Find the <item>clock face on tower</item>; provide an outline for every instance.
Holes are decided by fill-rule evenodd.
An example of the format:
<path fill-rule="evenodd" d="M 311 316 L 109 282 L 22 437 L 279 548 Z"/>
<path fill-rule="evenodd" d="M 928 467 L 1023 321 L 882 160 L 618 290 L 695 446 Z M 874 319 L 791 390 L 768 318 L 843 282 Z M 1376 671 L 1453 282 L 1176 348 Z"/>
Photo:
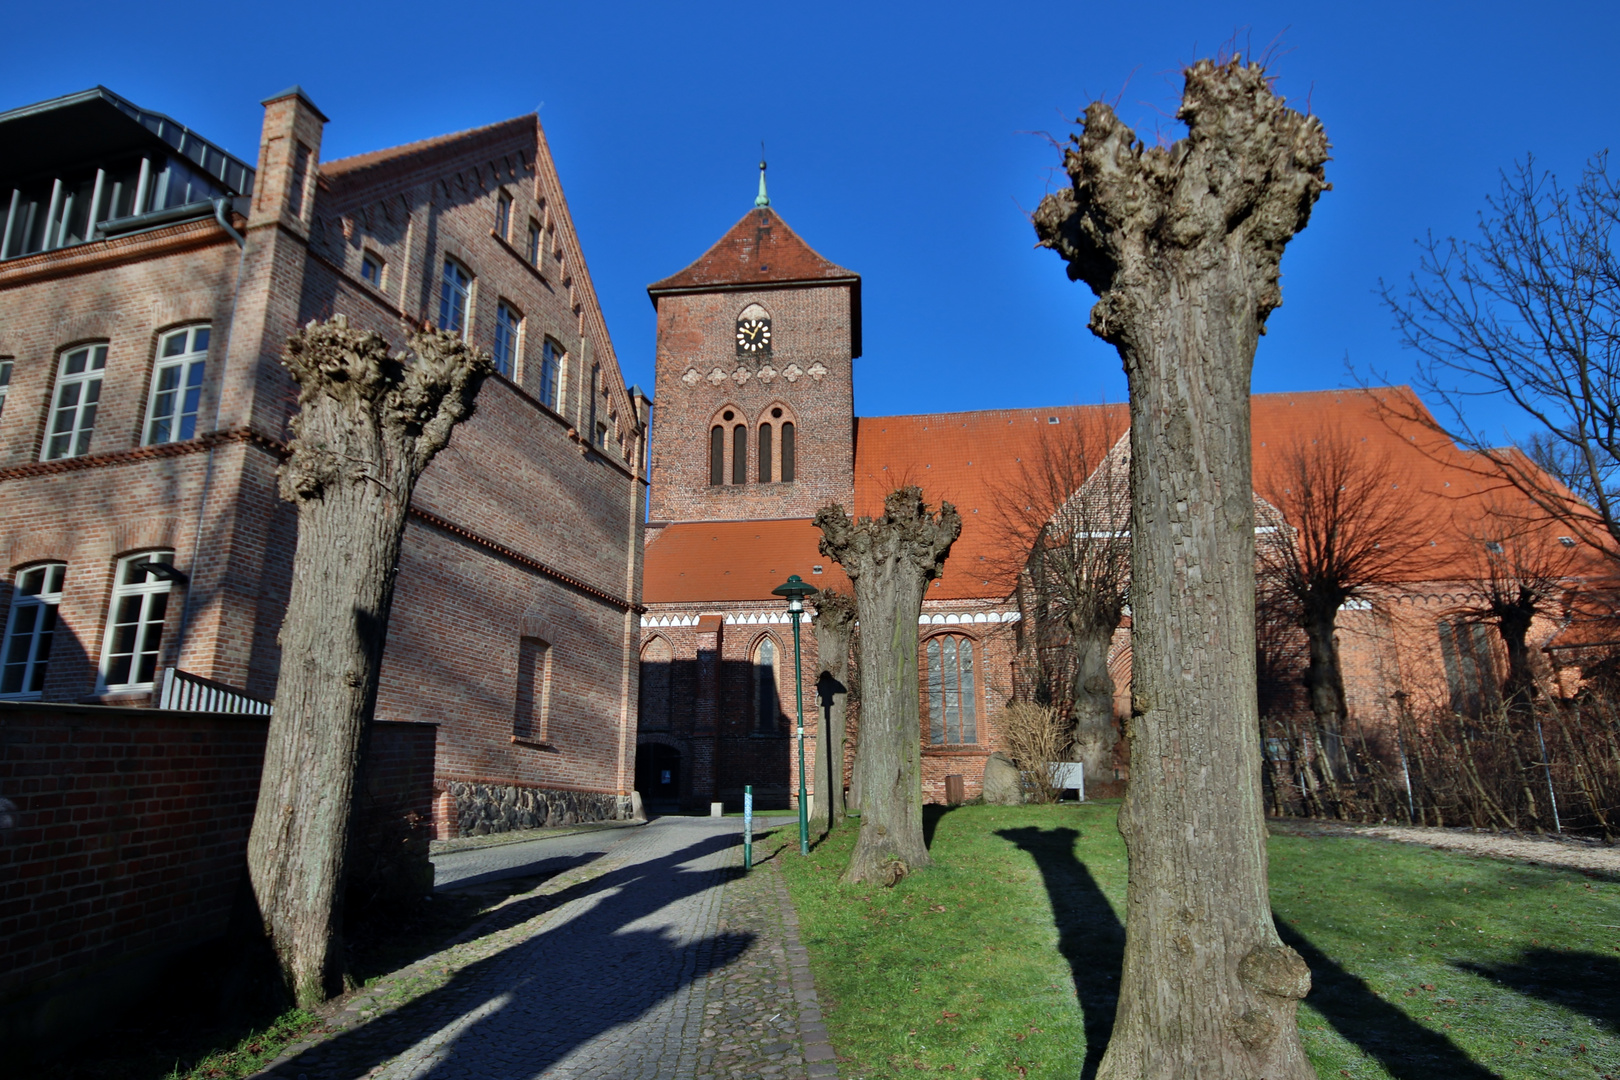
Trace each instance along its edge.
<path fill-rule="evenodd" d="M 771 352 L 771 331 L 769 318 L 749 317 L 742 317 L 737 321 L 736 336 L 737 355 L 741 357 L 759 357 L 768 356 Z"/>

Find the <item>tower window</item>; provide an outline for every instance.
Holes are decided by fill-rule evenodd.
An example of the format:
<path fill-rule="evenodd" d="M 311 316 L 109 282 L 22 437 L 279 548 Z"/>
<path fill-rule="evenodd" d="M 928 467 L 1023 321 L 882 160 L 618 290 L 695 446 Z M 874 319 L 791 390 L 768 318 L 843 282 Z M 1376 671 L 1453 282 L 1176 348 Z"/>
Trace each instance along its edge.
<path fill-rule="evenodd" d="M 724 468 L 724 430 L 722 426 L 717 425 L 712 428 L 710 435 L 710 484 L 716 486 L 723 484 L 725 479 Z"/>
<path fill-rule="evenodd" d="M 781 461 L 779 478 L 781 482 L 792 482 L 795 478 L 795 425 L 790 421 L 781 424 Z"/>
<path fill-rule="evenodd" d="M 742 485 L 746 483 L 748 434 L 746 425 L 738 424 L 733 429 L 732 485 Z"/>
<path fill-rule="evenodd" d="M 760 483 L 772 483 L 772 424 L 766 423 L 761 425 L 758 440 L 758 479 Z"/>
<path fill-rule="evenodd" d="M 375 287 L 381 289 L 384 281 L 384 264 L 380 257 L 368 252 L 363 256 L 361 266 L 361 275 L 363 279 Z"/>

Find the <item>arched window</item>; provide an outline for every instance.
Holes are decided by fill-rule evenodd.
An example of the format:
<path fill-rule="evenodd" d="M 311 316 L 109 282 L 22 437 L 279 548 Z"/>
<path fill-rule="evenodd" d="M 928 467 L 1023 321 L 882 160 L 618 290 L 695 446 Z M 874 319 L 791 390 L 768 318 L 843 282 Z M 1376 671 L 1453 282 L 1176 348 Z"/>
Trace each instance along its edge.
<path fill-rule="evenodd" d="M 724 428 L 716 424 L 711 430 L 709 451 L 710 461 L 710 484 L 717 486 L 723 484 L 725 479 L 724 466 Z"/>
<path fill-rule="evenodd" d="M 170 595 L 176 576 L 172 569 L 174 552 L 165 550 L 144 552 L 123 558 L 118 562 L 111 606 L 103 639 L 100 682 L 102 691 L 145 690 L 155 682 Z"/>
<path fill-rule="evenodd" d="M 654 637 L 642 650 L 640 666 L 640 703 L 639 714 L 641 730 L 667 730 L 670 722 L 672 655 L 672 647 L 666 638 Z"/>
<path fill-rule="evenodd" d="M 195 436 L 206 360 L 210 339 L 210 326 L 200 325 L 175 331 L 164 336 L 160 343 L 150 391 L 145 442 L 149 445 L 188 440 Z"/>
<path fill-rule="evenodd" d="M 756 731 L 761 734 L 777 734 L 780 723 L 780 706 L 777 673 L 777 651 L 774 641 L 767 637 L 760 642 L 755 651 L 754 664 L 756 719 Z"/>
<path fill-rule="evenodd" d="M 65 563 L 55 562 L 27 568 L 17 574 L 10 613 L 0 654 L 0 697 L 34 698 L 39 696 L 43 689 L 65 574 Z"/>
<path fill-rule="evenodd" d="M 760 426 L 758 441 L 758 482 L 763 483 L 772 483 L 772 424 L 765 423 Z"/>
<path fill-rule="evenodd" d="M 790 420 L 781 424 L 781 462 L 779 478 L 781 482 L 792 482 L 795 478 L 795 425 Z"/>
<path fill-rule="evenodd" d="M 747 426 L 738 423 L 733 429 L 732 484 L 741 486 L 747 482 L 747 453 L 748 435 Z"/>
<path fill-rule="evenodd" d="M 930 743 L 935 745 L 976 744 L 976 685 L 973 640 L 960 635 L 946 634 L 928 638 L 925 644 L 927 669 L 926 703 L 929 719 Z"/>

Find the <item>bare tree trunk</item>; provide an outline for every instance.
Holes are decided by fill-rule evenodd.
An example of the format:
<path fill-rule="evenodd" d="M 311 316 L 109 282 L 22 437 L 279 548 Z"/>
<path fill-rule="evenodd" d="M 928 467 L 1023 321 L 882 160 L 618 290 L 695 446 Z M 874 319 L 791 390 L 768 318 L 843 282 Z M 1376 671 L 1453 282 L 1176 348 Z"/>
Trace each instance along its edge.
<path fill-rule="evenodd" d="M 1323 754 L 1328 772 L 1327 779 L 1336 799 L 1338 781 L 1348 778 L 1347 759 L 1344 748 L 1344 732 L 1347 716 L 1347 706 L 1343 680 L 1341 659 L 1336 640 L 1336 604 L 1332 610 L 1307 610 L 1303 623 L 1308 645 L 1308 662 L 1304 678 L 1309 701 L 1317 722 L 1317 728 L 1323 739 Z"/>
<path fill-rule="evenodd" d="M 288 987 L 300 1005 L 316 1004 L 342 989 L 341 902 L 350 819 L 365 734 L 374 706 L 405 521 L 416 480 L 471 408 L 491 361 L 446 333 L 412 336 L 413 361 L 391 353 L 381 335 L 351 331 L 341 315 L 326 324 L 312 323 L 289 341 L 284 363 L 300 385 L 300 413 L 293 421 L 292 454 L 280 471 L 281 495 L 298 507 L 298 538 L 288 607 L 280 634 L 283 659 L 248 854 L 250 876 L 258 908 Z"/>
<path fill-rule="evenodd" d="M 843 880 L 850 883 L 877 882 L 891 885 L 909 871 L 927 867 L 930 861 L 922 833 L 918 648 L 918 620 L 927 583 L 937 576 L 961 528 L 960 517 L 951 503 L 942 503 L 938 517 L 931 514 L 918 487 L 904 487 L 886 497 L 883 517 L 853 522 L 840 505 L 823 507 L 814 522 L 822 530 L 821 553 L 839 562 L 852 582 L 860 623 L 861 714 L 860 718 L 861 826 L 856 847 Z"/>
<path fill-rule="evenodd" d="M 1120 821 L 1130 860 L 1124 966 L 1117 1016 L 1098 1080 L 1187 1077 L 1298 1080 L 1314 1077 L 1299 1040 L 1295 1011 L 1311 984 L 1307 966 L 1277 935 L 1269 903 L 1256 690 L 1254 517 L 1249 414 L 1250 377 L 1255 348 L 1267 314 L 1280 304 L 1279 261 L 1286 242 L 1305 224 L 1324 183 L 1327 140 L 1319 122 L 1288 109 L 1270 90 L 1262 67 L 1200 61 L 1187 70 L 1181 109 L 1189 135 L 1173 146 L 1148 148 L 1102 103 L 1091 104 L 1065 163 L 1073 186 L 1044 199 L 1034 218 L 1038 233 L 1101 298 L 1091 313 L 1091 330 L 1119 348 L 1129 380 L 1131 417 L 1133 671 L 1132 771 Z"/>
<path fill-rule="evenodd" d="M 1114 722 L 1114 683 L 1108 669 L 1108 658 L 1113 636 L 1114 627 L 1087 627 L 1071 630 L 1076 662 L 1073 714 L 1074 722 L 1070 759 L 1083 763 L 1086 783 L 1101 782 L 1111 768 L 1116 734 Z"/>
<path fill-rule="evenodd" d="M 814 622 L 820 669 L 817 681 L 818 735 L 814 777 L 816 796 L 812 828 L 824 832 L 842 822 L 845 816 L 843 777 L 845 754 L 845 722 L 848 693 L 850 638 L 856 616 L 853 599 L 838 592 L 824 590 L 814 600 L 816 611 Z"/>

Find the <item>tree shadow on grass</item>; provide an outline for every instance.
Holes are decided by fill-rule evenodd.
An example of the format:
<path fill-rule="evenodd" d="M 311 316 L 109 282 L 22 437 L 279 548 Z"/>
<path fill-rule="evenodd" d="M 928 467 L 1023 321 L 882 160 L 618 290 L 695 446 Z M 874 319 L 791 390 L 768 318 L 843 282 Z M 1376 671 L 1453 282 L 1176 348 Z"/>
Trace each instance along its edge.
<path fill-rule="evenodd" d="M 996 833 L 1032 856 L 1043 878 L 1059 933 L 1059 949 L 1070 969 L 1072 981 L 1082 1007 L 1086 1046 L 1082 1079 L 1093 1080 L 1112 1031 L 1117 1006 L 1125 932 L 1108 900 L 1085 865 L 1075 856 L 1074 845 L 1080 834 L 1077 829 L 1024 827 L 1000 830 Z"/>
<path fill-rule="evenodd" d="M 1337 964 L 1286 921 L 1272 913 L 1282 940 L 1301 955 L 1312 973 L 1312 988 L 1305 1002 L 1315 1008 L 1341 1036 L 1378 1060 L 1394 1080 L 1429 1080 L 1439 1076 L 1452 1080 L 1500 1080 L 1499 1075 L 1476 1062 L 1449 1038 L 1426 1027 L 1374 993 L 1364 980 Z"/>
<path fill-rule="evenodd" d="M 958 805 L 934 804 L 924 804 L 923 809 L 923 834 L 925 847 L 931 850 L 936 829 L 939 822 L 945 815 L 957 809 Z"/>
<path fill-rule="evenodd" d="M 1518 992 L 1585 1015 L 1602 1027 L 1620 1035 L 1620 959 L 1596 953 L 1565 951 L 1541 948 L 1524 951 L 1517 963 L 1492 966 L 1474 963 L 1453 963 L 1455 967 L 1492 980 Z"/>
<path fill-rule="evenodd" d="M 452 1072 L 494 1080 L 518 1080 L 539 1074 L 609 1028 L 634 1021 L 669 997 L 740 955 L 754 939 L 751 934 L 721 934 L 684 943 L 652 917 L 668 906 L 740 875 L 740 868 L 698 869 L 682 865 L 741 843 L 738 834 L 709 836 L 659 858 L 624 866 L 550 896 L 508 904 L 479 928 L 483 937 L 510 929 L 541 913 L 581 899 L 598 898 L 594 906 L 458 971 L 443 985 L 391 1013 L 321 1043 L 279 1065 L 271 1076 L 330 1080 L 362 1076 L 407 1052 L 417 1067 L 406 1071 L 423 1077 Z"/>

